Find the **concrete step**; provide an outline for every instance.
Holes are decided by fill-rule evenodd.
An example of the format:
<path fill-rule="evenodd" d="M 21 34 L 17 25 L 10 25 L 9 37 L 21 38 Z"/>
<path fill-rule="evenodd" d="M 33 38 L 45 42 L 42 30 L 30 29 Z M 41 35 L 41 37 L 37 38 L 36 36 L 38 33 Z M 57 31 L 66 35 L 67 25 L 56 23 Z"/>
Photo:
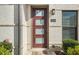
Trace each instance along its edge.
<path fill-rule="evenodd" d="M 44 55 L 43 51 L 47 49 L 45 48 L 32 48 L 31 52 L 32 50 L 32 55 Z"/>

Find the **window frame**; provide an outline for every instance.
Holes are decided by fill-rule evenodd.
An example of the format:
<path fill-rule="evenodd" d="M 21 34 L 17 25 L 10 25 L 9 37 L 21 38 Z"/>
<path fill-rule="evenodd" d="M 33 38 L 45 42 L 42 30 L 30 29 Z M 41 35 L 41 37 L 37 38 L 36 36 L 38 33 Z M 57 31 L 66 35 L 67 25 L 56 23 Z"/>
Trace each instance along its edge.
<path fill-rule="evenodd" d="M 62 40 L 64 40 L 63 36 L 64 38 L 63 33 L 63 28 L 76 28 L 75 31 L 75 40 L 78 40 L 78 10 L 62 10 Z M 64 27 L 63 24 L 63 12 L 76 12 L 76 26 L 75 27 L 69 26 L 71 27 Z"/>

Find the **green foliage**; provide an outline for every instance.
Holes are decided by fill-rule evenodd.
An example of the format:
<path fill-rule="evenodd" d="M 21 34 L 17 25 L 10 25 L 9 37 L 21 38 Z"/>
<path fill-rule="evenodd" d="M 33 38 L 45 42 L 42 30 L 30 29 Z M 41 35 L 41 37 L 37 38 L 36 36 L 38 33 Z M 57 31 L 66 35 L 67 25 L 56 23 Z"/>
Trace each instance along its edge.
<path fill-rule="evenodd" d="M 69 55 L 74 55 L 74 49 L 70 47 L 68 47 L 67 52 L 66 54 Z"/>
<path fill-rule="evenodd" d="M 12 44 L 7 42 L 0 42 L 0 55 L 10 55 L 12 51 Z"/>
<path fill-rule="evenodd" d="M 11 52 L 5 48 L 4 47 L 3 45 L 1 48 L 0 46 L 0 55 L 11 55 Z"/>
<path fill-rule="evenodd" d="M 67 39 L 63 41 L 63 46 L 64 52 L 68 55 L 79 55 L 79 45 L 78 41 L 77 41 L 73 39 Z"/>
<path fill-rule="evenodd" d="M 75 50 L 75 54 L 78 55 L 79 55 L 79 45 L 74 47 L 76 48 L 73 50 Z"/>
<path fill-rule="evenodd" d="M 74 48 L 75 46 L 79 45 L 78 41 L 77 41 L 73 39 L 65 39 L 63 42 L 63 48 L 65 52 L 67 52 L 67 48 L 70 47 Z"/>
<path fill-rule="evenodd" d="M 68 47 L 67 51 L 67 55 L 79 55 L 79 45 L 75 46 L 74 48 Z"/>
<path fill-rule="evenodd" d="M 7 48 L 6 49 L 11 51 L 12 47 L 12 44 L 10 43 L 4 42 L 0 42 L 0 47 L 3 46 L 5 47 L 3 48 Z"/>

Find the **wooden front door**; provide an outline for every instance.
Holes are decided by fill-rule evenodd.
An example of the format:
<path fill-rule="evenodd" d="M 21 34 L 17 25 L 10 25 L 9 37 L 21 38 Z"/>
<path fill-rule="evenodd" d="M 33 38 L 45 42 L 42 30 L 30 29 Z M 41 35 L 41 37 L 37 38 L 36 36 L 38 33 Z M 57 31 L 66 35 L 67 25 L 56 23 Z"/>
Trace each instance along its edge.
<path fill-rule="evenodd" d="M 46 48 L 47 46 L 47 33 L 48 35 L 47 30 L 47 9 L 45 8 L 32 8 L 32 38 L 33 36 L 32 41 L 32 46 L 35 48 Z"/>

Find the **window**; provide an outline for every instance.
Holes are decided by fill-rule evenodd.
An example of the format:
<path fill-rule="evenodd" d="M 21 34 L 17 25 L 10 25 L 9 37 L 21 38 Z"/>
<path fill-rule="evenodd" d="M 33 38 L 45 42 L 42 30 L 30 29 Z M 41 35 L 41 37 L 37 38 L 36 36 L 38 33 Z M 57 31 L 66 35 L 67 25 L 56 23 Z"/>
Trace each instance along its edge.
<path fill-rule="evenodd" d="M 36 25 L 44 25 L 44 19 L 37 19 L 35 22 Z"/>
<path fill-rule="evenodd" d="M 44 43 L 44 38 L 36 38 L 35 43 L 38 44 Z"/>
<path fill-rule="evenodd" d="M 75 39 L 76 35 L 76 29 L 71 27 L 72 28 L 64 27 L 63 30 L 63 38 L 66 39 Z"/>
<path fill-rule="evenodd" d="M 36 28 L 35 33 L 39 35 L 40 34 L 44 34 L 44 29 L 42 27 L 41 29 L 37 29 Z"/>
<path fill-rule="evenodd" d="M 36 11 L 35 15 L 38 16 L 44 16 L 44 10 L 36 10 Z"/>
<path fill-rule="evenodd" d="M 63 32 L 62 30 L 63 34 L 63 39 L 77 39 L 77 11 L 63 11 L 62 16 L 62 23 L 63 29 L 62 27 Z"/>

